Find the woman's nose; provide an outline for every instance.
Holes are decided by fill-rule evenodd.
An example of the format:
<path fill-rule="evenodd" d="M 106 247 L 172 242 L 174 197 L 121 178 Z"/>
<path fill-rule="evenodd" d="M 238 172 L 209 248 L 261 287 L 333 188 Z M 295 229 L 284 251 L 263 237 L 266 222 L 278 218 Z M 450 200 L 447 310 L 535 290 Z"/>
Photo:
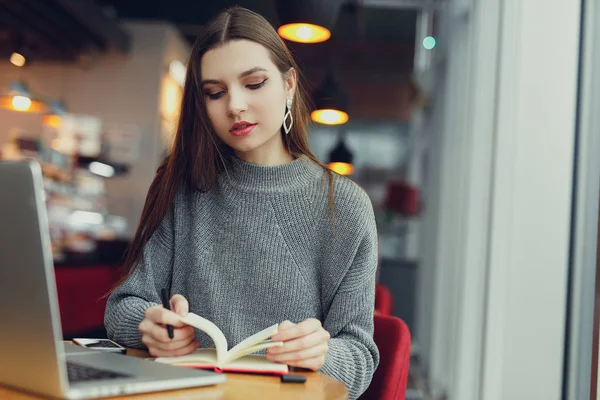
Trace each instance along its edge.
<path fill-rule="evenodd" d="M 232 90 L 229 95 L 229 99 L 228 110 L 229 114 L 233 116 L 241 113 L 247 110 L 247 102 L 244 95 L 240 91 Z"/>

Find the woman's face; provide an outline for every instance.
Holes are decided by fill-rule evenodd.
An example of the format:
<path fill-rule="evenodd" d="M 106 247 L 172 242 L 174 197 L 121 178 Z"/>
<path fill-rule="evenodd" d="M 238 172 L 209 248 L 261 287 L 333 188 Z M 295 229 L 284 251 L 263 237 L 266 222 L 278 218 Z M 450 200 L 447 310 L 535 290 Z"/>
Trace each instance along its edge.
<path fill-rule="evenodd" d="M 295 87 L 295 71 L 291 71 L 288 78 L 284 79 L 282 75 L 270 58 L 268 50 L 260 44 L 246 40 L 235 40 L 210 50 L 201 58 L 202 90 L 205 101 L 207 113 L 213 127 L 220 139 L 232 148 L 239 157 L 248 161 L 264 159 L 266 155 L 273 156 L 273 152 L 284 152 L 280 131 L 283 121 L 287 99 L 292 98 Z"/>

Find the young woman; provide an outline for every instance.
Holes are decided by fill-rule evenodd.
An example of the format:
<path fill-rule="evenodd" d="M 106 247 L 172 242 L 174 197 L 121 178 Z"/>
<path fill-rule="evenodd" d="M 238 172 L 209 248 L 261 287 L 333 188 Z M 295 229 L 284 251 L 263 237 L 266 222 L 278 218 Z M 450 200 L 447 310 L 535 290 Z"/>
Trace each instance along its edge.
<path fill-rule="evenodd" d="M 150 189 L 137 231 L 125 263 L 127 274 L 112 292 L 106 308 L 105 323 L 109 337 L 128 347 L 147 347 L 152 356 L 175 356 L 190 353 L 200 346 L 208 347 L 213 343 L 208 336 L 184 325 L 179 318 L 191 310 L 219 325 L 231 345 L 272 324 L 281 323 L 273 340 L 285 342 L 282 347 L 269 349 L 267 356 L 270 360 L 323 372 L 345 383 L 353 399 L 367 389 L 380 357 L 373 339 L 373 319 L 377 249 L 377 235 L 373 209 L 367 194 L 350 180 L 330 172 L 309 150 L 306 135 L 308 111 L 302 96 L 297 65 L 272 26 L 260 15 L 242 8 L 230 8 L 211 21 L 192 49 L 184 91 L 180 120 L 172 152 L 159 169 Z M 160 290 L 167 287 L 173 294 L 170 312 L 161 306 Z M 174 339 L 169 339 L 164 324 L 174 325 Z"/>

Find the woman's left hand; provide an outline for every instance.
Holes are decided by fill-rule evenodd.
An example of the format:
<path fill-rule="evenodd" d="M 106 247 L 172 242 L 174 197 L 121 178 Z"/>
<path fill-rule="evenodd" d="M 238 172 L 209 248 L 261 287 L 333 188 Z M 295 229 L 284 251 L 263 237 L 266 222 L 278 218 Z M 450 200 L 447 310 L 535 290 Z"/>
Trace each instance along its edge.
<path fill-rule="evenodd" d="M 272 341 L 280 341 L 284 342 L 283 346 L 269 348 L 267 352 L 267 359 L 272 361 L 286 364 L 290 366 L 305 368 L 315 371 L 319 370 L 323 366 L 328 349 L 328 342 L 330 335 L 322 326 L 318 319 L 311 318 L 295 324 L 289 321 L 284 321 L 279 324 L 279 332 L 272 337 Z"/>

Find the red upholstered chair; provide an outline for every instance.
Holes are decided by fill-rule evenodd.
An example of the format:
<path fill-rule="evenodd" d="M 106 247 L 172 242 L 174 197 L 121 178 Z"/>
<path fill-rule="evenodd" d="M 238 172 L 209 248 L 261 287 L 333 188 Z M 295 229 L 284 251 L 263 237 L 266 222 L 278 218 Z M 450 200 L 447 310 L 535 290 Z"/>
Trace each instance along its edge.
<path fill-rule="evenodd" d="M 55 274 L 63 336 L 68 338 L 92 331 L 98 331 L 104 329 L 104 315 L 107 299 L 102 296 L 118 281 L 121 272 L 118 267 L 111 265 L 100 265 L 96 266 L 63 266 L 55 268 Z"/>
<path fill-rule="evenodd" d="M 362 400 L 404 400 L 407 386 L 409 367 L 411 338 L 409 330 L 405 323 L 399 318 L 380 314 L 374 314 L 374 339 L 380 353 L 380 362 L 375 372 L 371 383 L 368 389 L 360 398 Z"/>
<path fill-rule="evenodd" d="M 375 292 L 375 310 L 379 313 L 385 315 L 392 315 L 392 303 L 393 303 L 391 294 L 388 288 L 384 285 L 377 282 Z"/>

